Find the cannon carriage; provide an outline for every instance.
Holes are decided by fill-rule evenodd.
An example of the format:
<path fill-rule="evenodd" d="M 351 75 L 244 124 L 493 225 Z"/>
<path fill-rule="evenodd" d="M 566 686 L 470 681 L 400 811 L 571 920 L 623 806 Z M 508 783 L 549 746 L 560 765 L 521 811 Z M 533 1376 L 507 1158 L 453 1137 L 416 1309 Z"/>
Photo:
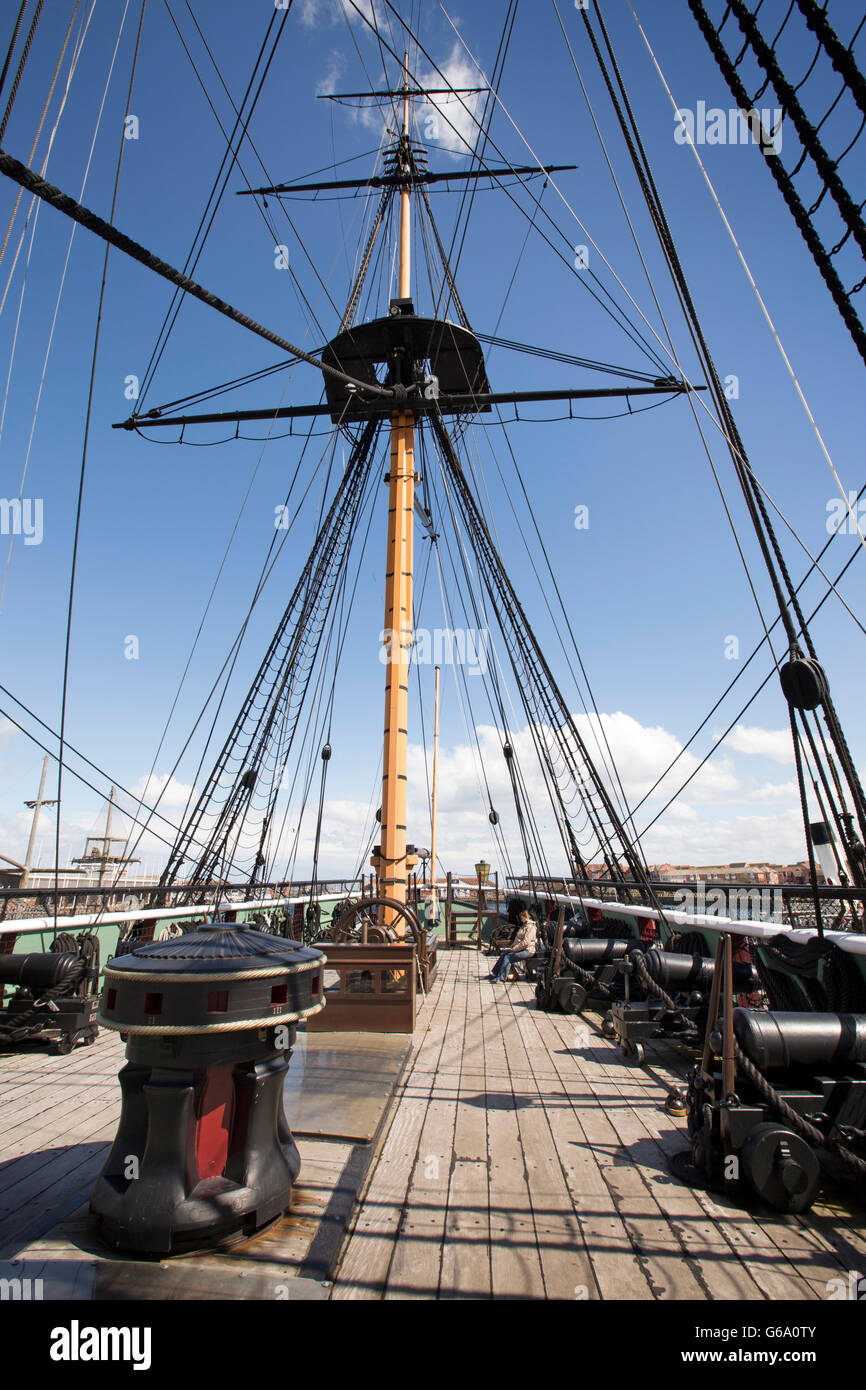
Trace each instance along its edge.
<path fill-rule="evenodd" d="M 70 1053 L 77 1044 L 92 1045 L 98 1034 L 97 1015 L 100 967 L 99 943 L 95 933 L 86 930 L 75 936 L 69 932 L 59 933 L 48 952 L 0 953 L 0 1048 L 18 1047 L 26 1043 L 43 1045 L 62 1055 Z M 15 991 L 7 1001 L 3 999 L 6 985 Z"/>
<path fill-rule="evenodd" d="M 780 1212 L 804 1212 L 815 1200 L 824 1172 L 836 1180 L 853 1181 L 861 1195 L 866 1193 L 866 973 L 863 960 L 820 936 L 801 943 L 781 933 L 754 943 L 753 955 L 769 1008 L 734 1007 L 734 950 L 730 936 L 721 937 L 717 946 L 715 979 L 707 1013 L 701 1061 L 690 1074 L 684 1100 L 690 1151 L 678 1164 L 696 1183 L 724 1189 L 742 1201 L 757 1197 Z"/>

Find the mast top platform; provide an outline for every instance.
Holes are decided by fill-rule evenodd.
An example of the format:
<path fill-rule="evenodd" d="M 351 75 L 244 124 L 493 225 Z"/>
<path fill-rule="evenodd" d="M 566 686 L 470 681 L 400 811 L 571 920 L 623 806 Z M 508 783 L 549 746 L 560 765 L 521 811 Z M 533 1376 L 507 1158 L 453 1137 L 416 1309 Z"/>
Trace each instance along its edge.
<path fill-rule="evenodd" d="M 322 361 L 370 385 L 380 384 L 376 375 L 376 365 L 387 364 L 388 384 L 405 390 L 407 406 L 430 388 L 446 397 L 462 397 L 466 399 L 465 411 L 490 411 L 490 404 L 473 402 L 473 398 L 486 396 L 490 391 L 481 344 L 471 330 L 446 320 L 415 315 L 412 299 L 392 299 L 390 315 L 346 329 L 326 345 L 322 353 Z M 365 417 L 369 413 L 361 403 L 353 410 L 352 399 L 356 392 L 340 379 L 325 373 L 325 388 L 334 424 Z"/>

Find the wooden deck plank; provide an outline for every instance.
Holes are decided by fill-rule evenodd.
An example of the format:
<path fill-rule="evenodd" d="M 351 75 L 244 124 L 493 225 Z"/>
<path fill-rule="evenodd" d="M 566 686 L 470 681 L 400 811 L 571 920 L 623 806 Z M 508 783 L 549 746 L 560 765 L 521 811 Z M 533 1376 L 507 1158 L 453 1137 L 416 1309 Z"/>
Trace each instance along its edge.
<path fill-rule="evenodd" d="M 444 1230 L 439 1294 L 441 1298 L 490 1298 L 492 1289 L 490 1254 L 490 1178 L 488 1162 L 489 1144 L 486 1101 L 486 1039 L 482 1009 L 482 995 L 475 963 L 467 960 L 464 970 L 466 1011 L 464 1026 L 464 1047 L 455 1114 L 452 1167 L 448 1192 L 448 1211 Z M 476 961 L 483 970 L 483 957 Z"/>
<path fill-rule="evenodd" d="M 684 1125 L 664 1112 L 665 1088 L 684 1077 L 690 1058 L 664 1042 L 653 1042 L 645 1069 L 629 1067 L 593 1017 L 569 1017 L 537 1011 L 531 983 L 491 984 L 486 978 L 491 960 L 471 950 L 441 952 L 438 978 L 420 1008 L 412 1049 L 343 1247 L 331 1293 L 336 1299 L 470 1299 L 809 1300 L 826 1298 L 828 1281 L 853 1269 L 866 1273 L 866 1244 L 860 1208 L 847 1202 L 843 1189 L 827 1188 L 811 1212 L 794 1217 L 736 1207 L 730 1198 L 686 1187 L 670 1173 L 669 1158 L 686 1145 Z M 0 1063 L 0 1240 L 28 1241 L 27 1259 L 64 1260 L 63 1235 L 79 1218 L 68 1204 L 84 1203 L 116 1125 L 123 1046 L 114 1034 L 103 1034 L 95 1047 L 63 1057 L 5 1054 Z M 320 1144 L 308 1152 L 289 1221 L 271 1255 L 262 1259 L 256 1298 L 289 1258 L 299 1264 L 343 1179 L 335 1146 Z M 59 1234 L 46 1228 L 54 1212 L 65 1217 Z M 201 1270 L 201 1297 L 215 1296 Z"/>
<path fill-rule="evenodd" d="M 491 1285 L 493 1298 L 537 1298 L 543 1296 L 543 1280 L 525 1156 L 521 1140 L 518 1110 L 532 1101 L 527 1092 L 529 1065 L 523 1042 L 516 1027 L 508 1000 L 508 986 L 483 981 L 483 1017 L 488 1024 L 486 1032 L 488 1127 L 490 1150 L 490 1209 Z"/>
<path fill-rule="evenodd" d="M 436 1075 L 436 1069 L 448 1029 L 452 1003 L 450 991 L 441 988 L 447 972 L 440 968 L 434 987 L 424 1005 L 412 1055 L 398 1093 L 387 1134 L 383 1138 L 381 1150 L 343 1250 L 332 1295 L 337 1300 L 379 1299 L 384 1295 L 399 1229 L 404 1218 L 406 1199 Z"/>

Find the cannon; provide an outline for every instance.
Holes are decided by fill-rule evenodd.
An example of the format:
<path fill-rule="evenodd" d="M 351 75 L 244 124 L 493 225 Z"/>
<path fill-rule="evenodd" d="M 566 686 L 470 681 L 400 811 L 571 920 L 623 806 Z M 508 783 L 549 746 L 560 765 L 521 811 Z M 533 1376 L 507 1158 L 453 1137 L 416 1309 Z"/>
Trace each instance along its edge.
<path fill-rule="evenodd" d="M 753 1193 L 779 1212 L 802 1213 L 813 1203 L 820 1184 L 822 1164 L 836 1177 L 852 1176 L 866 1189 L 866 1014 L 761 1011 L 736 1007 L 724 1013 L 720 1023 L 708 1026 L 702 1063 L 690 1074 L 687 1098 L 691 1160 L 698 1183 L 722 1188 L 741 1200 Z"/>
<path fill-rule="evenodd" d="M 608 1034 L 617 1039 L 625 1057 L 640 1066 L 645 1060 L 644 1041 L 648 1038 L 662 1038 L 692 1045 L 699 1044 L 707 1019 L 708 1000 L 714 985 L 716 963 L 712 958 L 695 954 L 663 951 L 653 947 L 646 950 L 633 950 L 616 966 L 623 978 L 624 997 L 614 1002 L 610 1012 Z M 732 962 L 732 990 L 740 995 L 753 992 L 758 984 L 757 974 L 751 962 Z"/>
<path fill-rule="evenodd" d="M 579 1013 L 595 992 L 596 997 L 609 998 L 610 985 L 616 977 L 619 964 L 634 945 L 634 941 L 612 938 L 580 938 L 568 937 L 563 933 L 559 957 L 539 980 L 536 986 L 536 1001 L 539 1008 L 548 1011 L 554 1010 L 566 1013 Z"/>
<path fill-rule="evenodd" d="M 68 1055 L 77 1044 L 92 1045 L 98 1034 L 97 1014 L 100 965 L 98 940 L 93 932 L 81 932 L 76 939 L 70 932 L 57 935 L 51 951 L 0 955 L 0 1000 L 8 985 L 16 990 L 0 1009 L 0 1047 L 10 1048 L 25 1042 L 48 1044 L 56 1054 Z"/>

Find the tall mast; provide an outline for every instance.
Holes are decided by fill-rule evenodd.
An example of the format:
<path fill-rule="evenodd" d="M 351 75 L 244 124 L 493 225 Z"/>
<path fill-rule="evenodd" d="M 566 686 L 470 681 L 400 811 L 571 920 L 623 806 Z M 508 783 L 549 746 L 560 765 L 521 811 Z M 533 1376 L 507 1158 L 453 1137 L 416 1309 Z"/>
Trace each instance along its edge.
<path fill-rule="evenodd" d="M 51 755 L 46 755 L 43 764 L 38 795 L 36 801 L 24 803 L 33 810 L 33 815 L 26 854 L 19 886 L 23 888 L 28 885 L 37 830 L 41 810 L 44 805 L 54 806 L 58 803 L 54 800 L 44 800 L 44 794 L 47 771 Z"/>
<path fill-rule="evenodd" d="M 431 890 L 430 894 L 431 916 L 434 919 L 438 917 L 437 882 L 436 873 L 437 807 L 439 720 L 440 668 L 437 664 L 435 671 L 433 758 L 432 785 L 431 824 Z"/>
<path fill-rule="evenodd" d="M 414 414 L 400 409 L 391 415 L 391 451 L 389 481 L 389 509 L 386 560 L 385 628 L 388 651 L 386 674 L 380 855 L 376 866 L 381 893 L 402 903 L 406 901 L 409 869 L 415 865 L 406 859 L 408 704 L 409 664 L 412 643 L 414 468 Z M 399 298 L 410 298 L 411 244 L 411 183 L 407 180 L 401 187 L 400 219 Z M 404 54 L 403 127 L 400 142 L 400 163 L 410 168 L 408 53 Z M 391 909 L 383 910 L 383 922 L 393 927 L 400 936 L 404 934 L 403 919 Z"/>
<path fill-rule="evenodd" d="M 411 186 L 407 181 L 401 189 L 400 253 L 399 272 L 399 294 L 401 298 L 408 298 L 411 294 L 410 278 L 411 264 Z M 409 92 L 408 69 L 408 51 L 404 55 L 404 82 L 402 144 L 405 158 L 408 162 L 409 124 Z"/>
<path fill-rule="evenodd" d="M 114 785 L 110 789 L 110 794 L 106 818 L 105 834 L 103 838 L 103 855 L 99 875 L 98 886 L 103 887 L 105 868 L 111 853 L 111 832 L 115 792 Z"/>

